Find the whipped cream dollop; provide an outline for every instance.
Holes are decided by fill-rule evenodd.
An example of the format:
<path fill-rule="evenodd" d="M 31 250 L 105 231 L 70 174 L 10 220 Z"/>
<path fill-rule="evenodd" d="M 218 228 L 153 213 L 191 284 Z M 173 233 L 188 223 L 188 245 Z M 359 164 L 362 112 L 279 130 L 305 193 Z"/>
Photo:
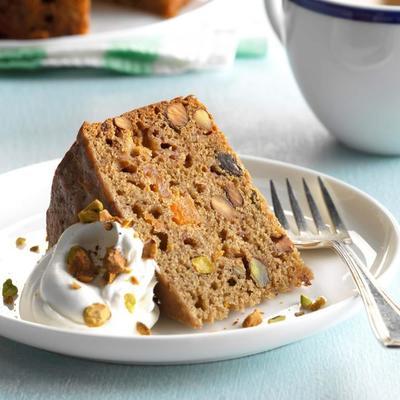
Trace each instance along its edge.
<path fill-rule="evenodd" d="M 150 328 L 155 324 L 159 316 L 159 310 L 153 299 L 154 289 L 156 282 L 155 272 L 157 267 L 155 260 L 141 258 L 144 244 L 132 228 L 124 228 L 117 222 L 110 222 L 107 228 L 103 222 L 94 222 L 89 224 L 77 223 L 66 229 L 55 246 L 41 259 L 25 284 L 21 297 L 20 306 L 20 314 L 23 319 L 52 326 L 104 332 L 119 335 L 127 335 L 138 334 L 136 327 L 139 322 Z M 104 284 L 100 275 L 90 282 L 86 283 L 76 280 L 68 271 L 67 258 L 70 251 L 74 246 L 79 246 L 87 251 L 90 255 L 94 264 L 100 266 L 108 248 L 115 248 L 127 260 L 125 272 L 118 274 L 112 283 Z M 110 318 L 100 327 L 92 328 L 85 324 L 84 311 L 87 307 L 94 304 L 105 304 L 111 313 Z"/>

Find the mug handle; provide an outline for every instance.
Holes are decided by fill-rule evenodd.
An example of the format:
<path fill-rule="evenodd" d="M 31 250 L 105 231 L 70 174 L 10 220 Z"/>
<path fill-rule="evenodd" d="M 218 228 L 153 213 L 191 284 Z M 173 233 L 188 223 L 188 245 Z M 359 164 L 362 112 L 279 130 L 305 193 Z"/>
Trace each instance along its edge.
<path fill-rule="evenodd" d="M 265 0 L 264 2 L 268 17 L 274 31 L 281 42 L 284 43 L 283 24 L 283 9 L 282 0 Z"/>

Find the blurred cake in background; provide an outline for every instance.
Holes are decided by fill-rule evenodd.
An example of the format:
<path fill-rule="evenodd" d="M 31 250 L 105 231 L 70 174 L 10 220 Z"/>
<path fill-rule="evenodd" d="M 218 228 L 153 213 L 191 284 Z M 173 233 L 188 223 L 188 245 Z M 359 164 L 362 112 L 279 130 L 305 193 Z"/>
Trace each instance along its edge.
<path fill-rule="evenodd" d="M 68 35 L 84 34 L 89 31 L 90 23 L 90 14 L 91 0 L 0 0 L 0 38 L 17 39 L 37 39 Z M 131 5 L 136 8 L 142 9 L 165 17 L 174 17 L 179 11 L 190 0 L 110 0 L 116 3 Z"/>

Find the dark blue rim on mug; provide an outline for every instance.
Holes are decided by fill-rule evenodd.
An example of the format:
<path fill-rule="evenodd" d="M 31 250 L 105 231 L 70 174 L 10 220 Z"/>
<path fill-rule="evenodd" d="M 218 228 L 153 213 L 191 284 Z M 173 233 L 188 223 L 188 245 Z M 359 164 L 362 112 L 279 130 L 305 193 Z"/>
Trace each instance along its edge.
<path fill-rule="evenodd" d="M 393 9 L 393 7 L 387 7 L 388 9 L 384 11 L 383 6 L 379 6 L 379 8 L 365 8 L 361 6 L 353 6 L 350 4 L 346 5 L 318 0 L 289 0 L 289 1 L 309 10 L 334 17 L 358 21 L 393 24 L 400 24 L 400 8 L 399 6 L 398 11 Z"/>

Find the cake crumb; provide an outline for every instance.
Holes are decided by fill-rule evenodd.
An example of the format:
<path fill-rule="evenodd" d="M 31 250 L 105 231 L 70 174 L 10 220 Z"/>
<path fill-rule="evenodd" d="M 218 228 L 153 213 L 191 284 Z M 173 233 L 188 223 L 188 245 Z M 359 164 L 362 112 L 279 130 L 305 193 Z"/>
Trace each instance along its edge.
<path fill-rule="evenodd" d="M 246 317 L 243 322 L 242 325 L 243 328 L 252 327 L 256 326 L 262 323 L 263 319 L 262 315 L 258 309 L 256 309 Z"/>
<path fill-rule="evenodd" d="M 40 251 L 40 249 L 38 245 L 37 245 L 30 247 L 30 251 L 35 253 L 39 253 Z"/>

